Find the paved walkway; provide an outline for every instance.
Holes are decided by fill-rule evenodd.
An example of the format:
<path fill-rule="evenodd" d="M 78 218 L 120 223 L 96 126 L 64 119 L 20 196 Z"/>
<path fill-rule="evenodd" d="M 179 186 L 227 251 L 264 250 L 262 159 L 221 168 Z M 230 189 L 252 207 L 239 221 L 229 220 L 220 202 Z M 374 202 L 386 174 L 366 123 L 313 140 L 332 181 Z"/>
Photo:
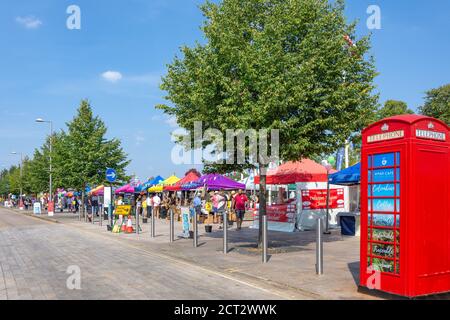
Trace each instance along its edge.
<path fill-rule="evenodd" d="M 273 293 L 284 299 L 380 299 L 379 295 L 370 295 L 358 292 L 359 266 L 359 237 L 342 237 L 338 230 L 333 230 L 331 235 L 326 235 L 324 245 L 324 275 L 318 277 L 315 273 L 315 231 L 287 233 L 269 231 L 270 261 L 266 264 L 261 263 L 261 253 L 256 246 L 257 230 L 249 228 L 250 222 L 246 223 L 245 228 L 238 232 L 233 226 L 229 232 L 229 245 L 230 251 L 227 255 L 223 254 L 223 231 L 215 224 L 212 233 L 206 233 L 203 225 L 199 226 L 199 248 L 193 248 L 192 239 L 179 238 L 173 243 L 169 243 L 169 220 L 158 220 L 156 224 L 157 238 L 151 238 L 149 232 L 149 224 L 141 224 L 143 231 L 139 234 L 113 234 L 106 230 L 106 220 L 100 228 L 98 217 L 93 224 L 78 221 L 78 215 L 68 214 L 56 214 L 54 218 L 41 217 L 53 222 L 67 230 L 76 231 L 91 239 L 90 255 L 104 255 L 104 246 L 98 243 L 108 243 L 111 250 L 120 251 L 117 260 L 124 262 L 123 254 L 127 255 L 128 251 L 142 256 L 142 264 L 147 263 L 143 257 L 149 255 L 157 259 L 167 259 L 183 265 L 188 269 L 195 265 L 205 274 L 213 273 L 223 276 L 221 285 L 238 282 Z M 146 281 L 145 275 L 151 272 L 151 266 L 141 274 L 143 286 Z M 431 297 L 434 299 L 450 299 L 450 294 Z M 182 227 L 180 222 L 175 224 L 176 234 L 180 234 Z M 200 283 L 210 282 L 209 276 L 199 278 Z M 76 257 L 79 252 L 68 250 Z M 170 280 L 173 285 L 177 286 L 177 280 Z M 191 298 L 200 299 L 201 297 L 194 294 Z M 258 295 L 248 297 L 258 299 Z M 65 242 L 66 247 L 71 243 Z M 123 247 L 128 248 L 123 252 Z M 231 298 L 237 299 L 238 295 Z M 390 296 L 380 296 L 386 298 Z"/>
<path fill-rule="evenodd" d="M 50 220 L 100 236 L 128 243 L 136 248 L 196 265 L 223 274 L 238 278 L 243 281 L 258 285 L 263 284 L 284 292 L 289 292 L 290 297 L 305 299 L 371 299 L 375 297 L 362 294 L 357 292 L 357 286 L 359 259 L 359 238 L 341 236 L 335 229 L 330 236 L 326 236 L 324 246 L 324 276 L 315 275 L 315 232 L 282 233 L 269 231 L 270 260 L 268 264 L 261 264 L 261 254 L 256 245 L 257 231 L 247 227 L 251 224 L 246 222 L 246 227 L 238 232 L 233 226 L 229 232 L 229 244 L 230 252 L 226 255 L 222 254 L 223 232 L 218 225 L 213 225 L 213 233 L 207 234 L 203 225 L 199 225 L 200 243 L 199 248 L 194 248 L 190 239 L 179 239 L 172 244 L 169 243 L 169 220 L 158 220 L 156 226 L 157 237 L 151 240 L 148 228 L 149 224 L 140 223 L 143 229 L 139 235 L 133 234 L 112 234 L 106 230 L 106 220 L 101 228 L 97 217 L 94 224 L 78 221 L 78 216 L 71 214 L 57 214 Z M 180 234 L 182 230 L 181 223 L 176 223 L 176 234 Z"/>
<path fill-rule="evenodd" d="M 147 299 L 254 299 L 262 300 L 291 298 L 284 292 L 271 291 L 263 285 L 256 285 L 176 259 L 153 253 L 148 250 L 142 250 L 125 241 L 101 234 L 96 234 L 96 230 L 89 231 L 81 228 L 39 220 L 8 210 L 0 209 L 0 300 L 9 299 Z M 69 290 L 67 284 L 69 276 L 67 272 L 72 265 L 80 269 L 81 290 Z"/>

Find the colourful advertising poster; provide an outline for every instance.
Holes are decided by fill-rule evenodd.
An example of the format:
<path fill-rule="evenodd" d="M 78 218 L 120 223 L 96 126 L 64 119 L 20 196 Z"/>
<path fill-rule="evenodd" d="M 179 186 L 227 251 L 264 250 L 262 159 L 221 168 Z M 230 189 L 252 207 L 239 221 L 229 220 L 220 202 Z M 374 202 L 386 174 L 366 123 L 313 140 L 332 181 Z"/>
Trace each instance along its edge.
<path fill-rule="evenodd" d="M 372 226 L 377 227 L 394 227 L 394 225 L 399 228 L 400 224 L 400 217 L 398 214 L 396 220 L 394 214 L 373 214 L 372 217 Z"/>
<path fill-rule="evenodd" d="M 374 155 L 373 159 L 373 163 L 372 167 L 393 167 L 395 164 L 395 154 L 393 153 L 389 153 L 385 154 L 382 154 Z"/>
<path fill-rule="evenodd" d="M 368 240 L 368 266 L 378 271 L 399 274 L 400 270 L 399 264 L 400 254 L 400 198 L 400 153 L 388 153 L 369 156 L 368 177 L 369 184 L 367 192 L 369 197 L 368 206 L 369 217 Z"/>
<path fill-rule="evenodd" d="M 327 205 L 327 189 L 322 190 L 316 189 L 318 190 L 302 190 L 302 200 L 303 210 L 307 210 L 326 209 Z M 331 189 L 330 191 L 329 208 L 332 209 L 344 208 L 345 204 L 344 197 L 344 189 Z"/>
<path fill-rule="evenodd" d="M 369 173 L 369 182 L 391 182 L 395 180 L 399 181 L 400 179 L 400 171 L 393 168 L 389 168 L 387 169 L 377 169 L 370 172 Z M 395 171 L 396 173 L 396 177 L 394 177 L 395 175 Z"/>
<path fill-rule="evenodd" d="M 392 198 L 388 199 L 383 198 L 379 199 L 373 199 L 373 206 L 372 210 L 378 212 L 394 212 L 395 210 L 395 200 Z"/>
<path fill-rule="evenodd" d="M 189 211 L 189 207 L 181 207 L 182 223 L 183 228 L 183 232 L 189 234 L 190 226 L 190 220 Z"/>
<path fill-rule="evenodd" d="M 374 184 L 371 186 L 369 186 L 369 191 L 368 195 L 370 196 L 377 197 L 389 197 L 400 196 L 400 185 L 401 184 L 397 183 L 397 187 L 395 190 L 395 184 Z"/>

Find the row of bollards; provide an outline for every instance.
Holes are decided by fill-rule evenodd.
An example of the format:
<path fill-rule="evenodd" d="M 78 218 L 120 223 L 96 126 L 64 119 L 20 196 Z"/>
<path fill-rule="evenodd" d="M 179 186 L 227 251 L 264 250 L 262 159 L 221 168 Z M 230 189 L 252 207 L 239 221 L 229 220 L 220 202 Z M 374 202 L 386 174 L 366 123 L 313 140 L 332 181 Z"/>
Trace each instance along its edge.
<path fill-rule="evenodd" d="M 316 221 L 316 275 L 323 275 L 323 218 L 319 217 Z M 268 225 L 267 214 L 262 217 L 262 263 L 268 263 Z M 223 214 L 223 253 L 227 255 L 229 251 L 228 246 L 228 215 L 225 211 Z M 196 209 L 193 219 L 193 245 L 196 249 L 198 246 L 198 230 L 197 211 Z M 172 208 L 169 210 L 170 218 L 170 230 L 169 240 L 171 244 L 175 241 L 174 222 L 174 212 Z M 155 227 L 155 218 L 153 212 L 150 217 L 150 234 L 151 238 L 156 238 Z M 136 211 L 136 233 L 139 234 L 140 230 L 139 216 Z M 94 224 L 94 218 L 95 212 L 92 210 L 92 224 Z M 103 211 L 99 224 L 101 227 L 104 213 Z M 85 222 L 87 222 L 87 215 L 85 211 L 84 214 Z M 81 221 L 81 214 L 79 218 Z M 112 216 L 108 213 L 109 217 Z"/>

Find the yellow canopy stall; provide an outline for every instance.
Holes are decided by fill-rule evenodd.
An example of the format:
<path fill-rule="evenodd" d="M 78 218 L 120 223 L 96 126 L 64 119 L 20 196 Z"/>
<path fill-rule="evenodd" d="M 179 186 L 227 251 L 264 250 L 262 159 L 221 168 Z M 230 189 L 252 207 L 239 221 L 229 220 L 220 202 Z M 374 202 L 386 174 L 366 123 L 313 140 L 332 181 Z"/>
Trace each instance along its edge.
<path fill-rule="evenodd" d="M 89 192 L 92 195 L 98 195 L 99 192 L 103 191 L 104 187 L 104 185 L 101 185 L 93 189 Z"/>
<path fill-rule="evenodd" d="M 169 186 L 174 184 L 181 180 L 181 179 L 177 177 L 174 175 L 172 175 L 172 176 L 161 182 L 161 184 L 159 184 L 148 189 L 148 190 L 150 193 L 159 192 L 163 192 L 163 188 L 166 186 Z"/>

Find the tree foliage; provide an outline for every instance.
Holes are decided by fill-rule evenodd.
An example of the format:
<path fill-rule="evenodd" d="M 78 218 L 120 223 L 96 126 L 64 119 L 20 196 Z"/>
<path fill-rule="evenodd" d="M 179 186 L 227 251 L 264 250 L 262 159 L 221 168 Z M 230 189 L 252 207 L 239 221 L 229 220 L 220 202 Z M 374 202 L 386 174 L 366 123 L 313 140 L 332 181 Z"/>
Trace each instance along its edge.
<path fill-rule="evenodd" d="M 68 130 L 67 134 L 64 139 L 64 146 L 56 155 L 55 159 L 58 164 L 54 167 L 61 180 L 61 184 L 65 186 L 69 186 L 78 190 L 83 190 L 87 184 L 94 185 L 104 183 L 105 179 L 105 172 L 106 168 L 114 168 L 117 172 L 118 180 L 126 180 L 125 169 L 129 162 L 126 155 L 121 147 L 121 142 L 117 139 L 106 139 L 107 128 L 104 123 L 98 116 L 94 116 L 90 104 L 87 100 L 83 100 L 80 105 L 74 118 L 67 124 Z"/>
<path fill-rule="evenodd" d="M 450 84 L 448 84 L 431 90 L 426 93 L 425 101 L 424 105 L 419 108 L 419 112 L 424 115 L 436 118 L 441 120 L 450 125 Z"/>
<path fill-rule="evenodd" d="M 156 106 L 171 116 L 175 116 L 179 125 L 189 131 L 193 130 L 195 121 L 202 121 L 204 129 L 215 128 L 223 132 L 227 129 L 280 129 L 280 155 L 283 160 L 296 160 L 316 154 L 333 152 L 351 133 L 359 130 L 366 125 L 367 117 L 376 109 L 377 97 L 372 95 L 373 81 L 376 74 L 372 59 L 364 59 L 369 47 L 369 39 L 365 37 L 355 42 L 356 46 L 349 47 L 344 38 L 345 34 L 354 39 L 355 25 L 345 23 L 343 0 L 330 5 L 327 0 L 225 0 L 218 4 L 208 2 L 201 7 L 206 19 L 203 29 L 207 44 L 182 48 L 183 57 L 176 57 L 173 63 L 169 65 L 161 87 L 167 92 L 166 98 L 174 104 Z"/>
<path fill-rule="evenodd" d="M 387 100 L 383 106 L 377 110 L 376 116 L 376 120 L 380 120 L 386 118 L 398 115 L 409 114 L 414 114 L 414 111 L 408 108 L 407 104 L 405 102 L 396 100 Z"/>
<path fill-rule="evenodd" d="M 355 23 L 348 24 L 344 15 L 344 0 L 338 0 L 332 3 L 327 0 L 224 0 L 218 3 L 208 1 L 201 7 L 206 21 L 202 27 L 206 44 L 197 44 L 193 47 L 182 46 L 182 56 L 174 59 L 160 87 L 167 92 L 166 100 L 172 101 L 172 105 L 157 105 L 166 113 L 175 117 L 179 125 L 190 133 L 191 142 L 187 147 L 194 147 L 201 141 L 203 147 L 216 143 L 215 139 L 208 140 L 193 134 L 196 121 L 201 121 L 204 129 L 217 129 L 224 135 L 227 129 L 279 130 L 279 153 L 281 160 L 298 160 L 303 157 L 332 153 L 353 133 L 362 129 L 376 109 L 378 96 L 372 94 L 374 88 L 373 81 L 376 75 L 373 59 L 365 57 L 370 45 L 369 37 L 363 37 L 350 46 L 344 37 L 355 39 Z M 261 173 L 260 186 L 260 214 L 265 215 L 265 171 L 268 163 L 261 163 L 261 158 L 251 159 L 248 152 L 244 165 L 232 165 L 221 162 L 207 165 L 204 171 L 233 171 L 260 164 Z M 236 146 L 230 149 L 228 144 L 227 157 L 234 159 L 237 153 Z M 250 148 L 252 143 L 249 139 L 244 147 Z M 223 150 L 213 150 L 221 155 Z"/>
<path fill-rule="evenodd" d="M 45 143 L 39 148 L 35 149 L 32 159 L 25 158 L 23 162 L 22 179 L 20 180 L 20 168 L 14 165 L 8 170 L 2 170 L 0 177 L 0 194 L 6 195 L 10 193 L 18 194 L 20 189 L 20 181 L 25 194 L 35 194 L 49 191 L 50 157 L 52 161 L 52 168 L 53 190 L 60 188 L 83 190 L 86 184 L 97 185 L 105 182 L 105 171 L 108 167 L 116 169 L 119 181 L 129 179 L 125 174 L 125 169 L 129 162 L 126 155 L 123 151 L 119 139 L 106 139 L 107 128 L 101 119 L 93 114 L 91 106 L 87 100 L 83 100 L 80 105 L 75 116 L 71 122 L 67 123 L 67 133 L 63 130 L 47 137 Z M 50 141 L 52 145 L 52 151 L 50 151 Z"/>

